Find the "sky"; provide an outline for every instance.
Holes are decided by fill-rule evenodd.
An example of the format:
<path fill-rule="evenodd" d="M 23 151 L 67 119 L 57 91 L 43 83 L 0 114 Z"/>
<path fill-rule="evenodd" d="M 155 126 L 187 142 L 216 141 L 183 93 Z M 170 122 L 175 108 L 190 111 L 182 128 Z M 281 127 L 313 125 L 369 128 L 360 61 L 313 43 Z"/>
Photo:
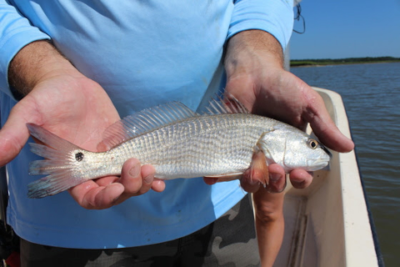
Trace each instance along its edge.
<path fill-rule="evenodd" d="M 293 32 L 290 44 L 290 55 L 291 59 L 310 59 L 360 57 L 372 57 L 385 56 L 400 57 L 400 0 L 308 0 L 304 0 L 300 3 L 303 16 L 306 24 L 306 30 L 304 34 L 298 34 Z M 295 21 L 294 28 L 301 31 L 303 27 L 302 22 Z"/>

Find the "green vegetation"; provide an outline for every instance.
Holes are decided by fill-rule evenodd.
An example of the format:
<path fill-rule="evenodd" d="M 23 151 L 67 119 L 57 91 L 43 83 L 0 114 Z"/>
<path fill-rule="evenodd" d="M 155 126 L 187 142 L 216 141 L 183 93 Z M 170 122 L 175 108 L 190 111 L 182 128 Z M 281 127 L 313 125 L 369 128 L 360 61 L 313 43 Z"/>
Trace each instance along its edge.
<path fill-rule="evenodd" d="M 292 67 L 301 66 L 323 66 L 328 65 L 349 64 L 355 64 L 376 63 L 383 63 L 396 62 L 400 62 L 400 58 L 390 57 L 364 57 L 362 58 L 355 58 L 333 59 L 313 59 L 295 60 L 291 60 L 290 64 Z"/>

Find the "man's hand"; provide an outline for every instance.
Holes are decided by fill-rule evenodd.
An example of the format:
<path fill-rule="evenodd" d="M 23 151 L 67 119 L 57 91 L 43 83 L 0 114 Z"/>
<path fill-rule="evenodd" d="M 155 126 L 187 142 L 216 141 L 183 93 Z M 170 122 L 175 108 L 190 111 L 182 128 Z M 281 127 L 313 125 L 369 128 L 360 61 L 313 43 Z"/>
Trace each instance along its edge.
<path fill-rule="evenodd" d="M 20 151 L 29 138 L 29 133 L 25 123 L 34 123 L 43 127 L 55 134 L 85 149 L 92 151 L 100 151 L 98 145 L 102 140 L 102 133 L 110 125 L 120 119 L 118 114 L 107 94 L 98 84 L 79 73 L 52 45 L 45 41 L 39 41 L 28 45 L 21 50 L 12 61 L 9 74 L 10 82 L 14 86 L 18 93 L 25 97 L 13 108 L 7 121 L 0 133 L 0 165 L 4 165 L 11 161 Z M 111 176 L 89 181 L 70 189 L 71 196 L 83 207 L 90 209 L 104 209 L 120 203 L 132 196 L 143 194 L 152 189 L 159 192 L 163 191 L 165 187 L 164 181 L 154 180 L 154 169 L 150 166 L 141 166 L 137 160 L 131 159 L 124 164 L 121 177 Z"/>
<path fill-rule="evenodd" d="M 232 95 L 240 101 L 253 113 L 263 115 L 283 121 L 303 130 L 308 122 L 311 126 L 313 131 L 323 144 L 330 148 L 339 152 L 350 152 L 354 146 L 353 142 L 340 133 L 338 129 L 331 119 L 320 96 L 305 83 L 291 73 L 284 70 L 283 65 L 283 59 L 281 46 L 273 36 L 265 32 L 257 30 L 239 32 L 229 40 L 225 62 L 225 66 L 228 80 L 226 88 L 226 92 Z M 269 190 L 278 192 L 284 189 L 285 184 L 284 180 L 285 176 L 283 168 L 276 164 L 268 166 L 269 172 Z M 295 169 L 290 174 L 290 180 L 295 188 L 306 188 L 312 182 L 312 175 L 302 169 Z M 246 175 L 241 180 L 246 191 L 253 192 L 257 191 L 259 184 L 255 180 L 262 181 L 262 177 Z M 263 163 L 252 163 L 257 166 Z"/>

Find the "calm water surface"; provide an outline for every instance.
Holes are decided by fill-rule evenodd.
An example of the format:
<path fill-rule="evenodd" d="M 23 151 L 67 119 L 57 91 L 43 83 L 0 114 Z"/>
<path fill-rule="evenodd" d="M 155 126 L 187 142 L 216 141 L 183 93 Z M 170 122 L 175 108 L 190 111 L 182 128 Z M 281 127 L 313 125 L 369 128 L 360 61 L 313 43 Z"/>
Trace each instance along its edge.
<path fill-rule="evenodd" d="M 344 65 L 337 66 L 292 68 L 291 71 L 310 85 L 328 89 L 338 92 L 342 97 L 347 111 L 360 168 L 366 189 L 368 199 L 375 224 L 384 260 L 386 266 L 400 266 L 400 163 L 400 63 L 386 63 L 384 64 Z"/>

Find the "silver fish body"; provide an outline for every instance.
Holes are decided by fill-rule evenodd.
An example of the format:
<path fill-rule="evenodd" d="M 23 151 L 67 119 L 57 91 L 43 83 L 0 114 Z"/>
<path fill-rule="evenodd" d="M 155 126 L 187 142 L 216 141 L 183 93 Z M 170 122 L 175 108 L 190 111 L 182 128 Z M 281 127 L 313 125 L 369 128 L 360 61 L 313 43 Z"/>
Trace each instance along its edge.
<path fill-rule="evenodd" d="M 306 134 L 298 129 L 273 119 L 245 113 L 239 103 L 234 103 L 240 107 L 233 112 L 219 105 L 208 114 L 202 115 L 196 114 L 181 104 L 170 104 L 141 112 L 112 126 L 105 138 L 112 148 L 106 152 L 97 153 L 84 150 L 58 137 L 35 125 L 28 125 L 31 134 L 49 146 L 31 143 L 31 150 L 35 153 L 48 159 L 32 162 L 30 169 L 30 174 L 46 174 L 49 175 L 29 185 L 28 195 L 35 198 L 56 194 L 84 181 L 110 175 L 120 175 L 123 163 L 131 157 L 139 159 L 142 165 L 151 164 L 156 170 L 155 177 L 162 179 L 189 178 L 205 176 L 237 175 L 242 173 L 249 167 L 254 151 L 259 150 L 264 151 L 269 163 L 274 162 L 280 164 L 287 172 L 295 168 L 300 168 L 311 171 L 325 167 L 330 159 L 329 152 Z"/>

